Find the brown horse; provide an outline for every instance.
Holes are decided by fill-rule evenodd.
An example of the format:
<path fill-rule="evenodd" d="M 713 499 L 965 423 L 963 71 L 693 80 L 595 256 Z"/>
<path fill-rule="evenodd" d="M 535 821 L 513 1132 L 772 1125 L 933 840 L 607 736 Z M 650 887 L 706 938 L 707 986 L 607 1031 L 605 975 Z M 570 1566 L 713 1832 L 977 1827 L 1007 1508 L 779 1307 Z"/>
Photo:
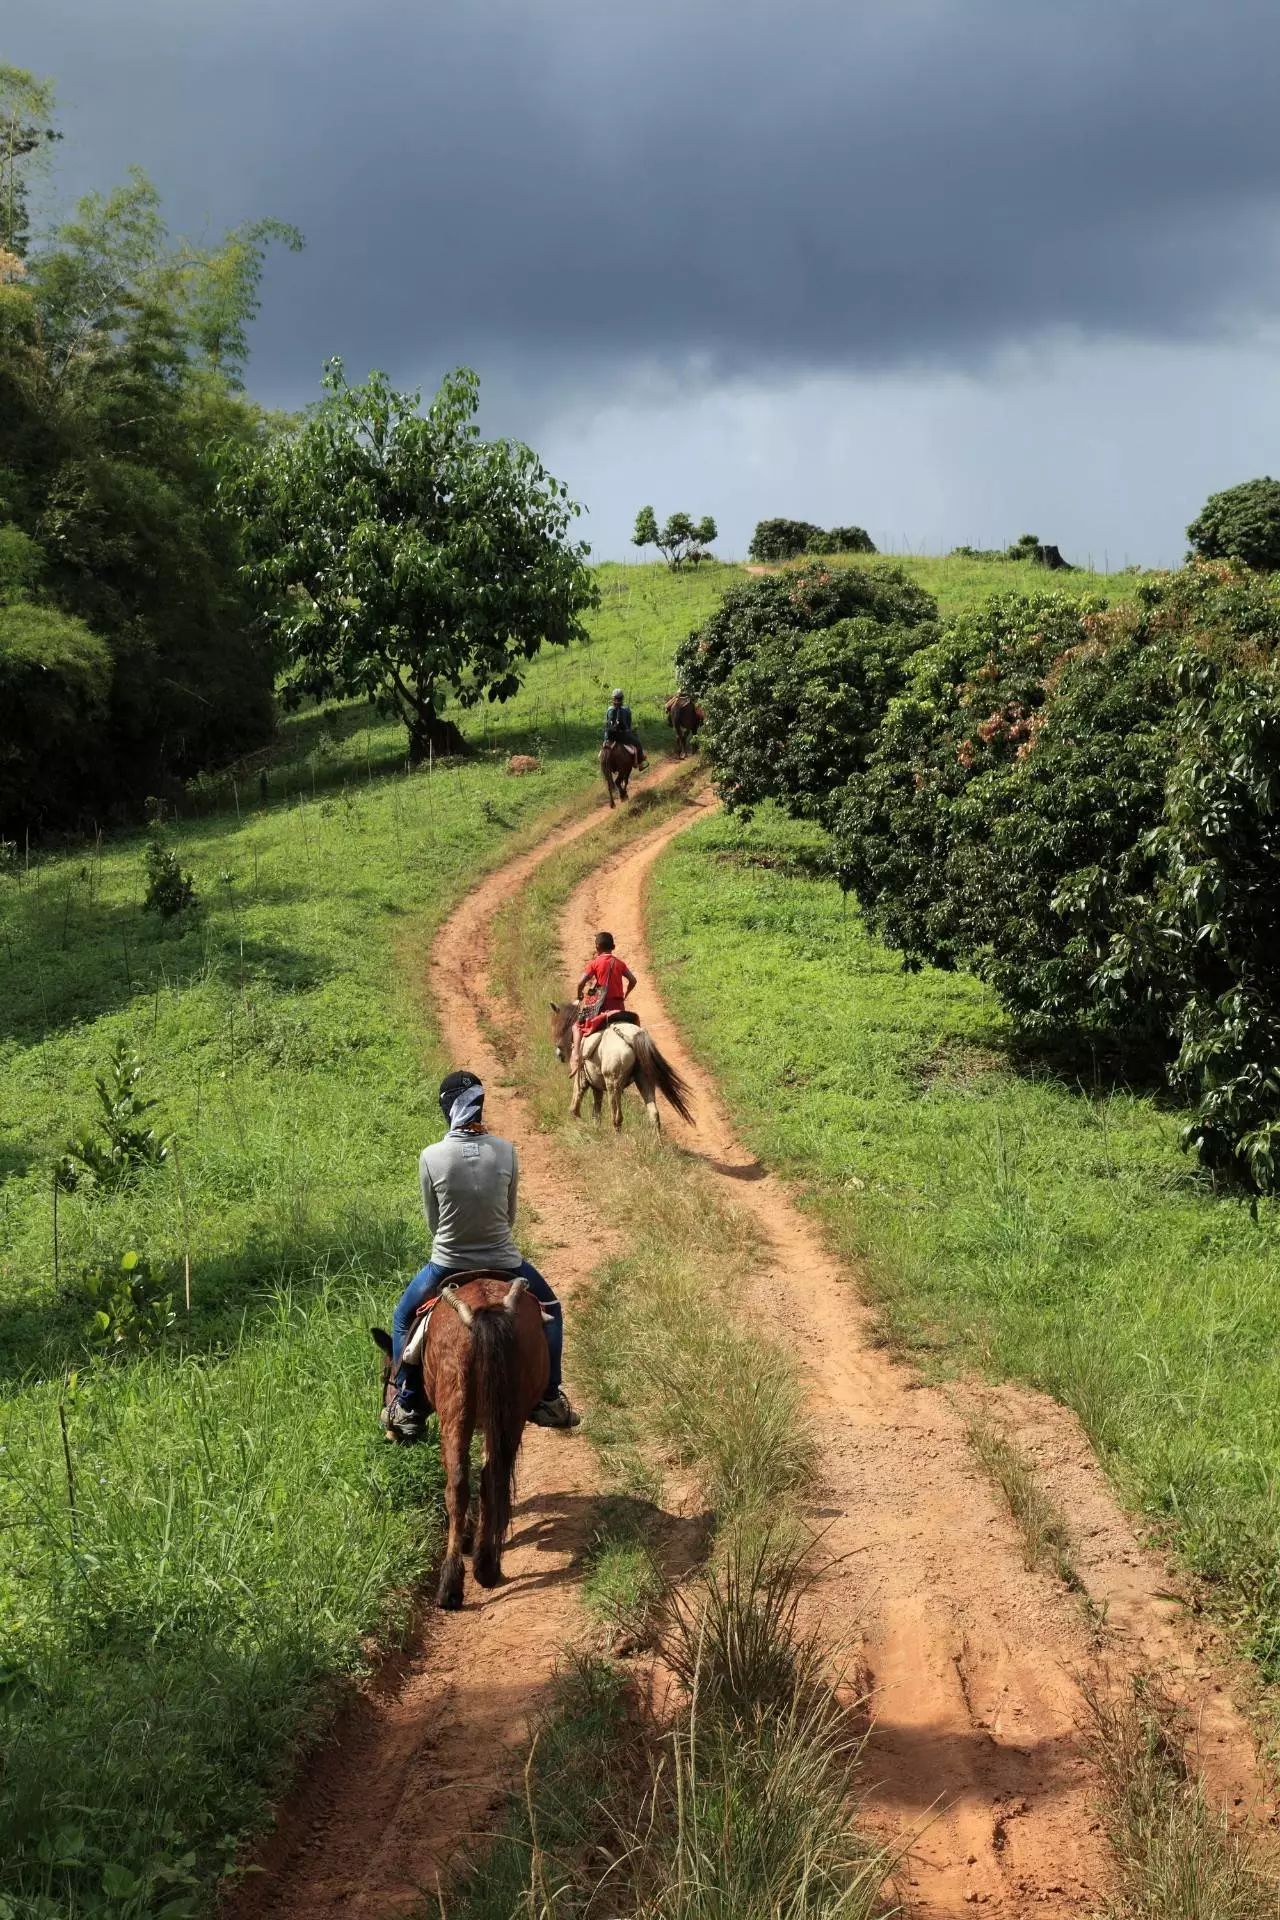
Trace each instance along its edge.
<path fill-rule="evenodd" d="M 599 763 L 605 782 L 611 809 L 615 806 L 615 789 L 618 798 L 625 802 L 628 798 L 629 781 L 635 769 L 635 759 L 631 748 L 623 743 L 606 741 L 600 748 Z"/>
<path fill-rule="evenodd" d="M 701 708 L 685 693 L 677 693 L 667 700 L 664 708 L 668 722 L 675 729 L 677 758 L 684 758 L 691 742 L 696 736 L 705 717 Z"/>
<path fill-rule="evenodd" d="M 508 1530 L 516 1461 L 526 1421 L 545 1393 L 551 1365 L 539 1307 L 520 1277 L 479 1272 L 445 1285 L 424 1326 L 421 1315 L 406 1343 L 404 1357 L 420 1352 L 426 1392 L 437 1414 L 449 1533 L 436 1596 L 439 1607 L 454 1610 L 462 1605 L 464 1582 L 463 1556 L 472 1551 L 474 1536 L 469 1468 L 472 1434 L 478 1429 L 483 1435 L 485 1454 L 480 1480 L 479 1541 L 474 1550 L 473 1571 L 478 1584 L 487 1588 L 500 1582 L 502 1545 Z M 372 1337 L 384 1356 L 383 1405 L 394 1395 L 391 1336 L 382 1328 L 373 1328 Z"/>
<path fill-rule="evenodd" d="M 649 1034 L 637 1023 L 629 1021 L 612 1024 L 587 1037 L 583 1044 L 582 1066 L 572 1082 L 571 1111 L 576 1118 L 588 1087 L 593 1095 L 594 1117 L 599 1120 L 605 1091 L 609 1093 L 611 1116 L 615 1130 L 622 1126 L 621 1096 L 628 1084 L 634 1083 L 640 1093 L 652 1125 L 661 1132 L 656 1096 L 660 1092 L 688 1124 L 694 1124 L 688 1104 L 689 1086 L 667 1060 Z M 558 1060 L 569 1061 L 574 1025 L 581 1009 L 576 1003 L 551 1003 L 552 1041 Z"/>

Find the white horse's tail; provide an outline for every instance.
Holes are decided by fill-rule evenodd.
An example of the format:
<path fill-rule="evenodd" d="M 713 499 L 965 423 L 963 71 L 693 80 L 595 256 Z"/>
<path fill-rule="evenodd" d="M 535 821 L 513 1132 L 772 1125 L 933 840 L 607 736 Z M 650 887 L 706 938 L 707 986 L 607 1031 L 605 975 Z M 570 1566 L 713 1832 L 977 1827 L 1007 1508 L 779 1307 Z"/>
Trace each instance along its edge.
<path fill-rule="evenodd" d="M 687 1123 L 693 1125 L 693 1117 L 688 1104 L 690 1090 L 687 1083 L 666 1058 L 646 1030 L 640 1027 L 626 1029 L 626 1037 L 639 1065 L 650 1075 L 656 1088 Z"/>

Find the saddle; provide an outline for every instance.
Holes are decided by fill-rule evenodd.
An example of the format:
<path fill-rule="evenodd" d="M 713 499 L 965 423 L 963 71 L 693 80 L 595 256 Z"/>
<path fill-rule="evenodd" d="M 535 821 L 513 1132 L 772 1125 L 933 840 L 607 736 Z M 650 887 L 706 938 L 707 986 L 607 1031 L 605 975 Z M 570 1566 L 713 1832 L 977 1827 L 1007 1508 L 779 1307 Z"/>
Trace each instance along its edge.
<path fill-rule="evenodd" d="M 442 1303 L 445 1290 L 480 1280 L 499 1280 L 509 1285 L 518 1275 L 494 1269 L 478 1269 L 458 1273 L 442 1284 L 439 1291 L 429 1296 L 415 1311 L 409 1333 L 400 1356 L 400 1365 L 421 1366 L 432 1312 Z M 544 1324 L 551 1318 L 546 1309 L 538 1302 L 541 1318 Z"/>

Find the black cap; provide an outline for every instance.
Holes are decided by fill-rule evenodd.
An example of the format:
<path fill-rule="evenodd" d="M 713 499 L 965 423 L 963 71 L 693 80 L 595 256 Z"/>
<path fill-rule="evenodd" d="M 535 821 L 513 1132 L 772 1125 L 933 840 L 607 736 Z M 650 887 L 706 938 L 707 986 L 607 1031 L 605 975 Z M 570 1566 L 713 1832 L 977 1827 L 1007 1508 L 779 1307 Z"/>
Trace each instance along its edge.
<path fill-rule="evenodd" d="M 469 1088 L 481 1086 L 482 1083 L 478 1076 L 466 1070 L 455 1070 L 446 1076 L 439 1086 L 439 1103 L 445 1119 L 450 1120 L 453 1105 L 459 1095 Z"/>

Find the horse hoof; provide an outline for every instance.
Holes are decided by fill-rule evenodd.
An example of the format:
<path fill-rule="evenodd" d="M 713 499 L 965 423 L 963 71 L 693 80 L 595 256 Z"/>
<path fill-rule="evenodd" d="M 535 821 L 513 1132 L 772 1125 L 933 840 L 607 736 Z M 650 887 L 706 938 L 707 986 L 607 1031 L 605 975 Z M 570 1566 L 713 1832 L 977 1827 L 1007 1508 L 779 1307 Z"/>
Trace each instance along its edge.
<path fill-rule="evenodd" d="M 482 1550 L 473 1563 L 473 1573 L 478 1584 L 488 1590 L 500 1584 L 502 1579 L 501 1565 L 497 1559 L 487 1555 Z"/>
<path fill-rule="evenodd" d="M 463 1568 L 460 1560 L 446 1562 L 441 1574 L 437 1595 L 437 1607 L 443 1610 L 459 1610 L 463 1605 L 464 1575 Z"/>

